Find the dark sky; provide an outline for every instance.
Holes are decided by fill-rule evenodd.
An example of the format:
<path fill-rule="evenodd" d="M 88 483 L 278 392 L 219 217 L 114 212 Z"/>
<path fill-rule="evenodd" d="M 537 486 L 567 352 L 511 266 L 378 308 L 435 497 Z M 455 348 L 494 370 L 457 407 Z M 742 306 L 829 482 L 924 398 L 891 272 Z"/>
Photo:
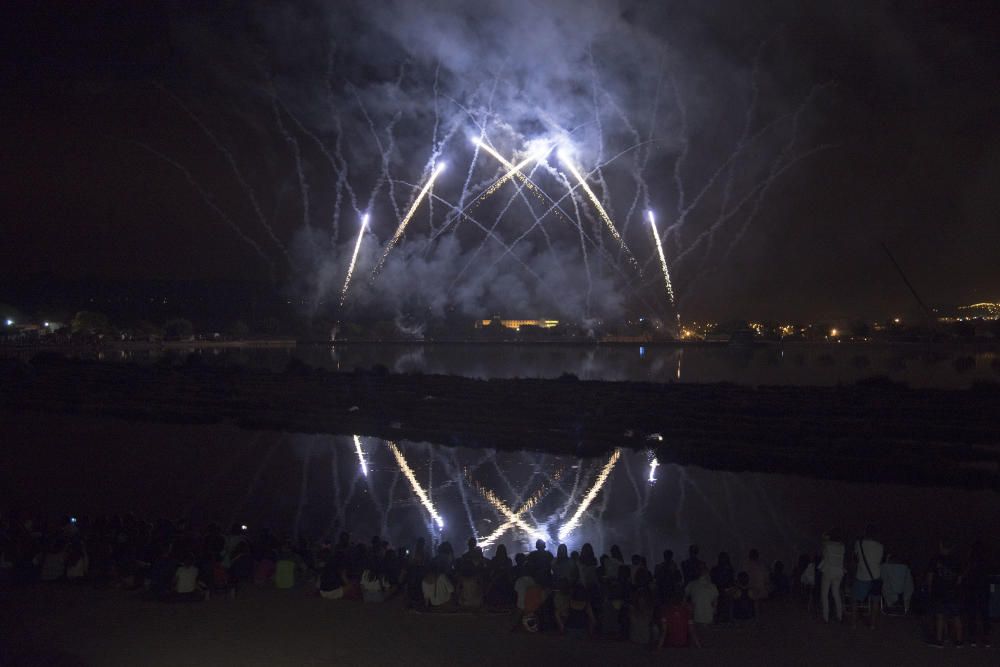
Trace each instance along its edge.
<path fill-rule="evenodd" d="M 357 306 L 401 310 L 416 301 L 432 310 L 457 301 L 464 309 L 547 310 L 613 315 L 664 300 L 652 247 L 641 218 L 645 195 L 628 218 L 636 187 L 631 156 L 645 156 L 643 187 L 665 230 L 679 218 L 676 160 L 688 203 L 721 165 L 730 165 L 665 243 L 681 310 L 688 317 L 879 315 L 913 306 L 882 253 L 880 241 L 888 244 L 929 303 L 1000 299 L 1000 15 L 993 2 L 772 1 L 574 2 L 483 4 L 422 0 L 391 3 L 229 3 L 195 12 L 183 3 L 5 3 L 0 18 L 0 120 L 0 275 L 270 279 L 318 300 L 338 292 L 357 223 L 348 189 L 335 187 L 342 166 L 362 211 L 377 183 L 385 151 L 398 208 L 406 209 L 409 184 L 423 181 L 436 135 L 442 157 L 453 162 L 439 196 L 455 203 L 472 156 L 465 137 L 481 120 L 500 151 L 511 155 L 538 136 L 570 135 L 585 171 L 638 137 L 657 140 L 607 167 L 596 187 L 645 270 L 641 281 L 600 263 L 600 251 L 614 256 L 613 242 L 591 211 L 584 211 L 584 228 L 596 242 L 583 258 L 577 231 L 548 220 L 549 238 L 532 231 L 515 263 L 490 242 L 476 255 L 484 234 L 466 222 L 449 243 L 428 241 L 447 214 L 443 200 L 417 217 L 378 285 L 358 288 Z M 391 197 L 384 184 L 372 202 L 373 227 L 361 261 L 368 269 L 397 225 Z M 512 209 L 497 228 L 507 244 L 519 235 L 529 211 Z M 748 196 L 736 215 L 709 233 L 721 210 Z M 495 167 L 480 156 L 472 183 L 489 182 Z M 752 196 L 774 168 L 797 156 L 758 197 Z M 563 194 L 554 171 L 538 180 L 556 198 Z M 480 209 L 491 225 L 502 205 L 492 201 Z M 756 139 L 732 158 L 746 126 Z M 576 268 L 592 262 L 589 292 Z M 370 117 L 384 148 L 380 152 L 367 125 Z"/>

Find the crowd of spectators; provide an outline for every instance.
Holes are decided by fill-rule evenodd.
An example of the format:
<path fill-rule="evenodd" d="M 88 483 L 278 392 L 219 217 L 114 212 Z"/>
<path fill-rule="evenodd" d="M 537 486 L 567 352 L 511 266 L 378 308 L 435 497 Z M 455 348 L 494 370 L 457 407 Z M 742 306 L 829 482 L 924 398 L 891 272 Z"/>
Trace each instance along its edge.
<path fill-rule="evenodd" d="M 145 521 L 129 515 L 93 519 L 66 517 L 53 524 L 6 514 L 0 521 L 0 587 L 59 581 L 127 590 L 154 600 L 201 602 L 216 594 L 237 597 L 246 585 L 306 590 L 323 599 L 381 603 L 393 600 L 415 611 L 432 613 L 489 612 L 510 614 L 512 630 L 617 639 L 657 648 L 701 645 L 700 627 L 754 623 L 775 599 L 796 598 L 824 622 L 864 619 L 873 630 L 880 614 L 923 612 L 927 642 L 933 646 L 989 645 L 991 563 L 984 545 L 977 542 L 963 559 L 953 545 L 944 542 L 916 587 L 910 567 L 886 551 L 871 528 L 848 545 L 835 530 L 823 535 L 817 555 L 804 554 L 789 574 L 780 560 L 767 565 L 756 549 L 748 551 L 738 570 L 727 552 L 718 553 L 714 566 L 705 562 L 694 544 L 680 563 L 669 549 L 653 567 L 638 553 L 627 558 L 616 544 L 599 557 L 589 543 L 572 552 L 562 543 L 553 555 L 541 539 L 530 552 L 511 555 L 501 544 L 488 557 L 472 537 L 459 555 L 447 540 L 431 546 L 421 537 L 410 547 L 397 548 L 378 536 L 359 543 L 343 532 L 336 541 L 290 541 L 265 530 L 252 536 L 245 525 L 233 525 L 227 530 L 214 523 L 197 532 L 183 521 Z"/>

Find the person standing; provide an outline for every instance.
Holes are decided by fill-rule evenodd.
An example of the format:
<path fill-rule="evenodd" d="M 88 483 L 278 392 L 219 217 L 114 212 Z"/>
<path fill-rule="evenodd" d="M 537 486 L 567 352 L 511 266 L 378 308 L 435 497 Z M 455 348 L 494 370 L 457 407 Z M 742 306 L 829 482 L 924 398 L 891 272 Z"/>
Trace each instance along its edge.
<path fill-rule="evenodd" d="M 844 564 L 845 546 L 835 531 L 831 531 L 823 536 L 822 545 L 822 559 L 820 564 L 821 574 L 821 609 L 824 622 L 829 622 L 830 595 L 833 597 L 837 622 L 843 621 L 843 605 L 841 593 L 841 586 L 844 574 Z"/>
<path fill-rule="evenodd" d="M 880 570 L 884 552 L 884 546 L 872 537 L 875 532 L 873 526 L 869 524 L 866 528 L 861 538 L 855 542 L 853 553 L 857 562 L 857 568 L 852 593 L 854 604 L 852 608 L 852 616 L 856 625 L 858 606 L 867 602 L 871 629 L 875 628 L 881 594 L 881 579 Z"/>

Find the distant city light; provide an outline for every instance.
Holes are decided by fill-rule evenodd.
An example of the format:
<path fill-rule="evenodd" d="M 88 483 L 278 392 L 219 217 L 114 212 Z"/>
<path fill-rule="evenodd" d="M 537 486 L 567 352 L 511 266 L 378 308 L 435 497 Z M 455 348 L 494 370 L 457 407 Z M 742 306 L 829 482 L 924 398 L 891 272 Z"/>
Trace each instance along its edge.
<path fill-rule="evenodd" d="M 13 326 L 14 322 L 13 320 L 8 318 L 7 320 L 6 318 L 6 325 L 9 326 Z"/>
<path fill-rule="evenodd" d="M 901 322 L 900 318 L 896 317 L 898 318 L 894 318 L 893 321 L 895 324 L 899 324 Z"/>
<path fill-rule="evenodd" d="M 830 336 L 832 337 L 836 337 L 840 334 L 839 333 L 838 329 L 834 328 L 830 330 Z"/>

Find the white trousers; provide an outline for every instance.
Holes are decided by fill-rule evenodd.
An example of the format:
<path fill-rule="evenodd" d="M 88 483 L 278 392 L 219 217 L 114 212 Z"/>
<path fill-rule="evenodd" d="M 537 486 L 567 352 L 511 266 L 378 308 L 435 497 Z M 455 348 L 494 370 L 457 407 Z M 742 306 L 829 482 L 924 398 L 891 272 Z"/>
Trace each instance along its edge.
<path fill-rule="evenodd" d="M 829 573 L 822 572 L 820 594 L 821 592 L 821 608 L 824 621 L 829 621 L 829 605 L 830 595 L 833 595 L 836 617 L 838 621 L 843 619 L 843 604 L 841 592 L 841 584 L 844 575 L 842 571 Z"/>

